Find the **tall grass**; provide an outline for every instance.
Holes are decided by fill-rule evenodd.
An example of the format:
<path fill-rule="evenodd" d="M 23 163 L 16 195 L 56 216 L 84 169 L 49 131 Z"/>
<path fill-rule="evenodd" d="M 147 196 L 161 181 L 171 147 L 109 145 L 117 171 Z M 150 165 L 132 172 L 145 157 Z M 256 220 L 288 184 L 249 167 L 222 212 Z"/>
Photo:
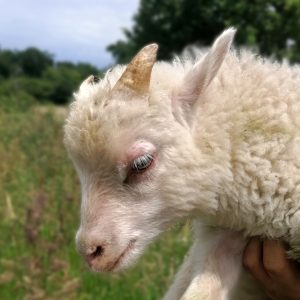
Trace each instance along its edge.
<path fill-rule="evenodd" d="M 160 299 L 170 283 L 190 243 L 190 236 L 188 226 L 179 226 L 166 233 L 153 244 L 135 267 L 125 273 L 113 276 L 93 274 L 88 270 L 75 250 L 74 235 L 79 222 L 80 189 L 78 180 L 64 149 L 62 141 L 63 108 L 59 109 L 53 106 L 37 107 L 31 102 L 26 105 L 14 105 L 13 99 L 1 102 L 0 98 L 0 268 L 0 299 L 131 299 Z"/>

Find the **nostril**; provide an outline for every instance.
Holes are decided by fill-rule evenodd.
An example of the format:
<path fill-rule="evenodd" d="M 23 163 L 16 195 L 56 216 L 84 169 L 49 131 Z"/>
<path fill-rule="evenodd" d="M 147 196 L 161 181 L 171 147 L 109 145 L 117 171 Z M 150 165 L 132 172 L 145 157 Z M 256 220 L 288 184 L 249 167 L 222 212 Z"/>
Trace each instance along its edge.
<path fill-rule="evenodd" d="M 91 254 L 94 258 L 102 255 L 103 251 L 103 247 L 101 246 L 97 246 L 95 251 L 92 253 Z"/>
<path fill-rule="evenodd" d="M 88 252 L 86 256 L 87 260 L 90 261 L 91 261 L 96 258 L 101 256 L 104 250 L 105 249 L 101 246 L 96 246 L 92 248 L 88 251 Z"/>

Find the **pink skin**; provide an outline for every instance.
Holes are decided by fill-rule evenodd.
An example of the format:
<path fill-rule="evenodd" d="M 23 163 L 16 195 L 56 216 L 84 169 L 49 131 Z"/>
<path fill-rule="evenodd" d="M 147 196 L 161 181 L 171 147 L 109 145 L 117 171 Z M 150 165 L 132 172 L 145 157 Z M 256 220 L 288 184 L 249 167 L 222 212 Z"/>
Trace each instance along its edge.
<path fill-rule="evenodd" d="M 149 142 L 142 140 L 138 140 L 125 152 L 117 164 L 118 169 L 120 173 L 121 177 L 125 183 L 138 183 L 146 179 L 149 174 L 149 171 L 156 165 L 157 157 L 157 151 L 154 145 Z M 121 268 L 124 261 L 130 254 L 135 247 L 136 239 L 131 239 L 121 252 L 119 251 L 120 254 L 116 255 L 112 258 L 109 258 L 110 252 L 105 250 L 109 249 L 109 245 L 104 241 L 101 242 L 98 247 L 94 247 L 84 253 L 85 259 L 90 268 L 95 271 L 106 272 L 112 272 L 117 270 Z M 152 161 L 148 168 L 138 173 L 132 170 L 132 164 L 135 159 L 146 154 L 150 154 L 154 157 Z M 101 211 L 104 212 L 102 207 Z M 107 260 L 104 264 L 102 263 Z"/>
<path fill-rule="evenodd" d="M 124 180 L 124 182 L 127 178 L 137 183 L 141 181 L 145 178 L 146 173 L 156 165 L 157 159 L 157 151 L 154 145 L 149 142 L 143 140 L 139 140 L 135 142 L 123 156 L 118 163 L 118 169 Z M 151 164 L 145 171 L 138 174 L 134 174 L 131 169 L 131 166 L 134 160 L 139 157 L 144 155 L 146 154 L 150 154 L 153 156 L 153 160 Z"/>
<path fill-rule="evenodd" d="M 101 256 L 101 253 L 93 253 L 86 255 L 86 259 L 85 257 L 86 262 L 90 268 L 96 271 L 105 272 L 112 272 L 118 269 L 118 268 L 122 263 L 122 261 L 126 256 L 132 249 L 136 240 L 130 240 L 129 244 L 128 245 L 122 253 L 115 259 L 107 263 L 105 267 L 103 268 L 97 268 L 96 264 L 95 266 L 95 261 L 100 254 Z"/>

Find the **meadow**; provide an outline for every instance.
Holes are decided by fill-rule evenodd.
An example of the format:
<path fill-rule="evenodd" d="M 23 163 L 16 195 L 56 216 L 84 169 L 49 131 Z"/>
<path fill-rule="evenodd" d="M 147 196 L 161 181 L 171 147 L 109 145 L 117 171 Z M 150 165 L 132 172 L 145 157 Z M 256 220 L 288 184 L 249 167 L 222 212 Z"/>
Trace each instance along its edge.
<path fill-rule="evenodd" d="M 122 274 L 112 275 L 94 274 L 89 271 L 75 249 L 74 237 L 79 221 L 80 191 L 79 182 L 63 145 L 63 121 L 67 110 L 65 106 L 57 106 L 49 104 L 40 105 L 30 98 L 18 96 L 0 99 L 0 238 L 0 300 L 23 299 L 125 299 L 160 299 L 170 284 L 190 244 L 191 239 L 189 225 L 177 225 L 152 244 L 135 267 Z"/>

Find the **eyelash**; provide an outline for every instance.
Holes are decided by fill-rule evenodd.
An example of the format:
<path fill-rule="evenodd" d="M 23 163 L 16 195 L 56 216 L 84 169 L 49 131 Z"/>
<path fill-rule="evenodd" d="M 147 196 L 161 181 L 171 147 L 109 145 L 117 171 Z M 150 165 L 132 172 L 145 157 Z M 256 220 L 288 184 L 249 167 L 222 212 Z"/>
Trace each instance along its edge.
<path fill-rule="evenodd" d="M 146 153 L 148 154 L 141 155 L 143 156 L 138 157 L 134 160 L 133 161 L 131 165 L 131 171 L 136 173 L 140 173 L 146 170 L 151 164 L 153 160 L 153 155 Z"/>

